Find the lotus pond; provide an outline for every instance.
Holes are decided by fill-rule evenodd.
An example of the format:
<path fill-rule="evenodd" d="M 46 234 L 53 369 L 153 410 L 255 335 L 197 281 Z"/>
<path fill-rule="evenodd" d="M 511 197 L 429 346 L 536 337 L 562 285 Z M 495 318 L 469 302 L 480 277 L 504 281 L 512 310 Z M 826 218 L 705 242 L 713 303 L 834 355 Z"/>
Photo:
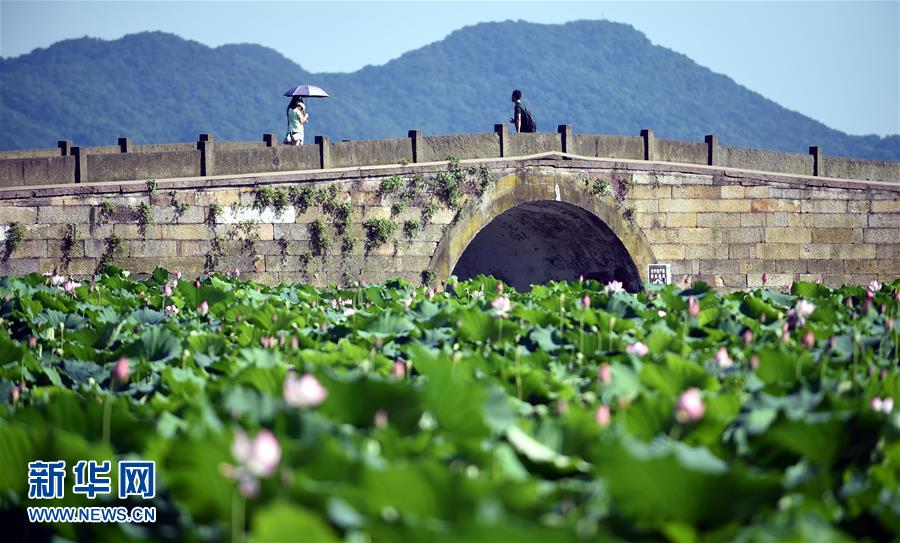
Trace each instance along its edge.
<path fill-rule="evenodd" d="M 0 524 L 16 538 L 92 541 L 628 541 L 885 541 L 900 533 L 900 386 L 896 327 L 900 283 L 838 288 L 796 282 L 789 293 L 763 289 L 722 295 L 705 285 L 652 287 L 637 295 L 595 282 L 552 283 L 518 294 L 491 277 L 452 283 L 437 292 L 399 282 L 343 289 L 297 285 L 270 287 L 219 275 L 194 279 L 159 270 L 142 282 L 114 268 L 88 282 L 36 275 L 0 279 Z M 29 500 L 28 463 L 40 459 L 117 461 L 127 457 L 156 462 L 155 498 L 118 500 L 114 493 L 92 499 L 70 492 L 55 500 Z M 155 505 L 155 524 L 29 524 L 24 510 L 35 505 L 91 506 Z"/>

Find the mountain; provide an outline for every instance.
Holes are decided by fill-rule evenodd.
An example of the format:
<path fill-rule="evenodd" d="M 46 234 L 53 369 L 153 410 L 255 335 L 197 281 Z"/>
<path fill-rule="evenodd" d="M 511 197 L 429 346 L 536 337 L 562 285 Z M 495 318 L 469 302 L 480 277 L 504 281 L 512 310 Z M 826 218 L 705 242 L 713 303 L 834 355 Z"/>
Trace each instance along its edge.
<path fill-rule="evenodd" d="M 309 82 L 325 87 L 332 98 L 309 102 L 311 120 L 306 135 L 326 134 L 333 140 L 403 137 L 414 127 L 432 135 L 492 131 L 492 124 L 506 121 L 511 114 L 510 92 L 520 87 L 541 131 L 555 131 L 557 124 L 571 124 L 576 133 L 637 135 L 642 128 L 653 128 L 657 137 L 702 141 L 704 134 L 719 134 L 720 144 L 806 153 L 808 145 L 822 145 L 827 154 L 900 161 L 900 136 L 850 136 L 781 106 L 678 53 L 654 44 L 629 25 L 602 21 L 579 21 L 556 26 L 509 21 L 474 25 L 457 30 L 444 39 L 408 53 L 381 66 L 369 66 L 352 73 L 310 73 L 271 49 L 249 43 L 212 48 L 162 32 L 139 33 L 111 41 L 86 38 L 64 41 L 23 56 L 0 60 L 0 149 L 53 147 L 58 139 L 70 139 L 80 145 L 113 145 L 119 136 L 130 136 L 135 144 L 192 141 L 202 132 L 210 132 L 219 140 L 259 140 L 264 132 L 284 133 L 286 100 L 280 93 L 294 84 Z"/>

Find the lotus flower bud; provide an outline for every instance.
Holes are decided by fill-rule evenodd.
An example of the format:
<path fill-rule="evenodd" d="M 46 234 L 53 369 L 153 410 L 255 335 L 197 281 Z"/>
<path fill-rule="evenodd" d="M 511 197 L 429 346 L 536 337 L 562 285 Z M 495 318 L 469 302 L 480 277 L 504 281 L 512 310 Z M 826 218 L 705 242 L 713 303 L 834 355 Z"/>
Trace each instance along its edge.
<path fill-rule="evenodd" d="M 605 428 L 609 426 L 611 422 L 611 411 L 608 405 L 601 405 L 597 410 L 595 414 L 595 421 L 601 428 Z"/>
<path fill-rule="evenodd" d="M 117 362 L 114 368 L 114 376 L 117 381 L 122 384 L 126 383 L 129 379 L 132 372 L 129 360 L 123 356 Z"/>
<path fill-rule="evenodd" d="M 699 420 L 704 416 L 706 406 L 703 401 L 699 390 L 693 387 L 684 391 L 677 400 L 675 417 L 678 422 L 683 423 L 695 422 Z"/>
<path fill-rule="evenodd" d="M 598 369 L 598 380 L 603 384 L 609 384 L 612 378 L 611 367 L 608 363 L 603 363 Z"/>
<path fill-rule="evenodd" d="M 691 317 L 697 317 L 700 312 L 700 305 L 698 301 L 692 296 L 688 300 L 688 312 Z"/>

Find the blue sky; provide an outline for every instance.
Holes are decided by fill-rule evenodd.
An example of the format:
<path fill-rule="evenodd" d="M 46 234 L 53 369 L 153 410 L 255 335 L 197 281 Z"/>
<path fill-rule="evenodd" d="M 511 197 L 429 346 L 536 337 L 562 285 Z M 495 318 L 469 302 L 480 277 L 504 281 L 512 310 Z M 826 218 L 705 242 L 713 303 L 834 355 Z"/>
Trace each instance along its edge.
<path fill-rule="evenodd" d="M 900 0 L 877 2 L 736 2 L 718 1 L 696 2 L 669 1 L 643 2 L 389 2 L 209 1 L 24 1 L 0 0 L 0 56 L 14 57 L 64 39 L 88 36 L 110 39 L 145 30 L 163 30 L 212 46 L 230 43 L 256 43 L 273 48 L 310 71 L 353 71 L 369 64 L 383 64 L 405 52 L 439 40 L 456 29 L 481 22 L 519 19 L 548 24 L 580 19 L 606 19 L 627 23 L 642 31 L 653 43 L 670 48 L 785 106 L 851 134 L 900 134 Z"/>

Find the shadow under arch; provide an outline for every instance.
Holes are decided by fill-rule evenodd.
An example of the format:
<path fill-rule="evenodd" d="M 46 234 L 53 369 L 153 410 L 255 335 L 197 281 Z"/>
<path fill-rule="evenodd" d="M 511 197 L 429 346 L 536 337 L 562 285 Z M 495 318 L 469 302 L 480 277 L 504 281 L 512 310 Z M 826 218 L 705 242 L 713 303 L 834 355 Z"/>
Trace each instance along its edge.
<path fill-rule="evenodd" d="M 574 173 L 537 166 L 518 170 L 502 178 L 478 200 L 470 202 L 464 212 L 464 218 L 449 228 L 438 245 L 430 266 L 442 280 L 452 274 L 464 279 L 483 273 L 493 275 L 520 290 L 551 280 L 576 280 L 581 275 L 601 281 L 620 280 L 630 292 L 639 290 L 644 280 L 647 264 L 655 262 L 649 243 L 637 226 L 622 219 L 621 213 L 612 197 L 600 197 L 585 191 Z"/>

